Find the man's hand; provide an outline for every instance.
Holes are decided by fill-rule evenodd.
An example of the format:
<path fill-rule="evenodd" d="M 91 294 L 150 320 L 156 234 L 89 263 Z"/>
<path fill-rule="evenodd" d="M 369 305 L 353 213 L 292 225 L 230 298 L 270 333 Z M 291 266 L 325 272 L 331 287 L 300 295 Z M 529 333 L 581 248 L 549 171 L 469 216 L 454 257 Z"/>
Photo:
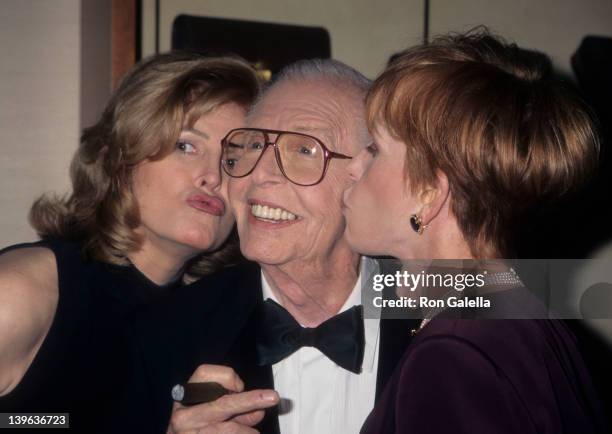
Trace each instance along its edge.
<path fill-rule="evenodd" d="M 276 405 L 279 401 L 279 395 L 273 390 L 256 390 L 244 392 L 244 384 L 233 369 L 224 366 L 212 365 L 200 365 L 191 377 L 188 382 L 216 382 L 234 393 L 222 397 L 212 402 L 186 407 L 178 403 L 174 404 L 173 410 L 167 434 L 219 434 L 223 433 L 242 434 L 254 434 L 258 432 L 252 428 L 264 418 L 264 409 Z"/>

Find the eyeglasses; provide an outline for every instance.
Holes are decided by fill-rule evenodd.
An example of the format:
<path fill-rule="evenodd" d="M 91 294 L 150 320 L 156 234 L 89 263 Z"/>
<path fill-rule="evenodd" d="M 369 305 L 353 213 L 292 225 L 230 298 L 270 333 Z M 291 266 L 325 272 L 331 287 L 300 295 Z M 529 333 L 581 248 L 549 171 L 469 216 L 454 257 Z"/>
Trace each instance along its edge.
<path fill-rule="evenodd" d="M 285 131 L 249 128 L 231 130 L 222 140 L 222 156 L 221 163 L 224 171 L 230 176 L 236 178 L 245 177 L 252 173 L 268 146 L 273 146 L 277 164 L 284 177 L 293 183 L 302 186 L 311 186 L 320 183 L 324 177 L 331 159 L 335 158 L 344 159 L 351 159 L 352 157 L 331 151 L 317 138 L 306 134 Z M 270 134 L 276 135 L 276 140 L 270 141 Z"/>

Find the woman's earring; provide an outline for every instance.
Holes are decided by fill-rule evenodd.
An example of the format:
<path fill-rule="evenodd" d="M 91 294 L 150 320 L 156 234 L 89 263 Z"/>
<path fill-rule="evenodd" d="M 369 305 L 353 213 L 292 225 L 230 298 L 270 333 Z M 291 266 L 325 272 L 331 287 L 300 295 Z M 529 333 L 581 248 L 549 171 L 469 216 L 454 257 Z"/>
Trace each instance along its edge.
<path fill-rule="evenodd" d="M 420 235 L 422 234 L 425 228 L 427 228 L 427 225 L 422 224 L 422 221 L 420 216 L 416 214 L 412 214 L 410 218 L 410 224 L 413 230 Z"/>

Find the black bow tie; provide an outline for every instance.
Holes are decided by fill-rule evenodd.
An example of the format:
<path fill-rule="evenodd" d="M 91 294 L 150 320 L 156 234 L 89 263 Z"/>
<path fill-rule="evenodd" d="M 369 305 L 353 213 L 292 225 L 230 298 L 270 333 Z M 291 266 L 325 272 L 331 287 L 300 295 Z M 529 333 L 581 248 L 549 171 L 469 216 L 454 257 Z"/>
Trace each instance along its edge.
<path fill-rule="evenodd" d="M 357 373 L 361 372 L 361 367 L 364 355 L 365 337 L 362 306 L 355 306 L 327 320 L 315 328 L 307 328 L 301 327 L 288 311 L 269 298 L 262 306 L 262 315 L 257 335 L 257 350 L 260 366 L 276 364 L 302 347 L 307 346 L 315 347 L 336 364 L 352 372 Z"/>

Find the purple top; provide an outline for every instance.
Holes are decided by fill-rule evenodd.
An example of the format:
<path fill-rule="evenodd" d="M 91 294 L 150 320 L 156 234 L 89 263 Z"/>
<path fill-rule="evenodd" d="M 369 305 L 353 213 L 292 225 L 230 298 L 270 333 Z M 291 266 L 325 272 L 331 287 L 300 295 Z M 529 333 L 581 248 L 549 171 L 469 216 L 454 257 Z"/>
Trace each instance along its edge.
<path fill-rule="evenodd" d="M 561 320 L 432 319 L 414 338 L 361 431 L 362 434 L 399 433 L 406 434 L 443 433 L 519 433 L 523 434 L 600 433 L 606 432 L 603 414 L 588 373 L 576 346 L 575 338 Z"/>

